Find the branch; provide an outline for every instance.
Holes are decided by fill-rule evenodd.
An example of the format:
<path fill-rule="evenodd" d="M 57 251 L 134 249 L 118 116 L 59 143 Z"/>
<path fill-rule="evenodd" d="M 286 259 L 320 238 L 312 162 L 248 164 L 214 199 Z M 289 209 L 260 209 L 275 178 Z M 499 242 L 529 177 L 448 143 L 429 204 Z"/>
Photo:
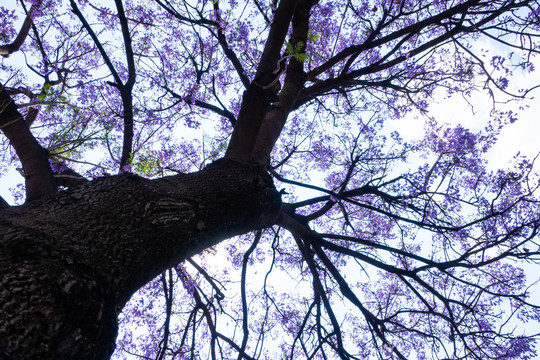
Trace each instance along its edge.
<path fill-rule="evenodd" d="M 379 319 L 365 307 L 350 288 L 348 284 L 339 271 L 326 255 L 319 245 L 312 243 L 308 239 L 308 241 L 312 246 L 315 252 L 332 275 L 335 280 L 339 285 L 341 293 L 353 304 L 361 311 L 369 325 L 385 345 L 389 346 L 399 359 L 406 360 L 406 357 L 401 354 L 397 347 L 390 344 L 384 333 L 384 329 L 383 322 Z"/>
<path fill-rule="evenodd" d="M 211 354 L 211 360 L 216 360 L 215 347 L 217 336 L 217 332 L 209 310 L 207 305 L 204 304 L 199 293 L 199 289 L 194 287 L 193 292 L 193 297 L 196 303 L 194 311 L 195 313 L 198 309 L 202 310 L 203 314 L 207 321 L 208 327 L 210 328 L 212 336 L 211 337 L 211 343 L 210 348 Z M 193 336 L 193 344 L 191 350 L 192 351 L 194 350 L 195 340 L 195 329 L 194 329 Z M 204 296 L 207 301 L 208 299 L 203 292 L 203 296 Z M 195 328 L 195 318 L 194 320 L 194 328 Z"/>
<path fill-rule="evenodd" d="M 71 3 L 73 13 L 77 16 L 88 33 L 94 42 L 111 73 L 117 85 L 121 85 L 122 82 L 118 74 L 106 52 L 94 31 L 92 29 L 87 21 L 83 15 L 80 11 L 75 1 L 74 0 L 70 0 L 70 5 Z"/>
<path fill-rule="evenodd" d="M 287 118 L 293 107 L 305 83 L 304 63 L 291 56 L 289 67 L 288 65 L 283 88 L 276 102 L 274 102 L 272 108 L 265 117 L 257 138 L 256 146 L 253 150 L 252 158 L 257 162 L 263 164 L 267 163 L 273 148 L 281 133 Z M 298 49 L 300 53 L 305 53 L 309 29 L 310 10 L 316 4 L 310 0 L 302 0 L 297 6 L 292 21 L 292 32 L 290 43 L 295 47 L 301 44 Z"/>
<path fill-rule="evenodd" d="M 246 90 L 249 86 L 250 82 L 241 63 L 233 50 L 229 47 L 225 36 L 219 23 L 220 20 L 219 3 L 218 1 L 214 1 L 213 5 L 214 5 L 215 12 L 217 19 L 217 35 L 215 35 L 217 38 L 219 43 L 223 50 L 226 57 L 230 60 Z"/>
<path fill-rule="evenodd" d="M 118 81 L 118 88 L 122 94 L 124 124 L 122 153 L 120 161 L 120 172 L 124 172 L 124 167 L 129 163 L 132 156 L 134 130 L 133 119 L 133 106 L 132 91 L 135 81 L 136 76 L 135 69 L 131 38 L 129 33 L 128 22 L 126 18 L 122 3 L 122 0 L 115 0 L 116 5 L 121 26 L 126 53 L 126 59 L 128 67 L 128 78 L 125 84 L 121 85 Z"/>
<path fill-rule="evenodd" d="M 159 5 L 166 11 L 171 15 L 182 22 L 188 23 L 188 24 L 205 26 L 206 25 L 212 26 L 219 27 L 219 24 L 215 21 L 204 18 L 201 18 L 197 20 L 191 19 L 184 16 L 179 13 L 159 0 L 155 0 L 158 5 Z"/>
<path fill-rule="evenodd" d="M 383 321 L 379 319 L 366 308 L 356 296 L 338 270 L 326 255 L 320 246 L 311 240 L 318 240 L 313 232 L 308 227 L 303 225 L 288 215 L 283 213 L 279 220 L 279 224 L 288 230 L 294 235 L 301 238 L 304 242 L 305 246 L 309 245 L 315 252 L 324 265 L 330 272 L 335 281 L 338 283 L 341 293 L 345 297 L 360 310 L 372 330 L 382 340 L 384 344 L 389 346 L 397 356 L 399 358 L 404 360 L 406 359 L 396 347 L 391 345 L 384 334 Z M 397 269 L 391 267 L 394 271 Z M 369 259 L 366 255 L 365 258 Z"/>
<path fill-rule="evenodd" d="M 41 0 L 40 2 L 31 6 L 30 10 L 26 16 L 22 26 L 16 38 L 12 43 L 5 45 L 0 46 L 0 55 L 7 58 L 12 54 L 18 51 L 24 42 L 28 34 L 32 24 L 33 23 L 32 18 L 32 14 L 35 10 L 41 3 Z"/>
<path fill-rule="evenodd" d="M 31 201 L 51 195 L 55 193 L 57 189 L 53 173 L 48 161 L 47 152 L 38 142 L 23 119 L 23 116 L 18 112 L 17 107 L 7 92 L 2 84 L 0 84 L 0 128 L 6 136 L 13 147 L 22 165 L 25 176 L 26 194 L 27 201 Z"/>
<path fill-rule="evenodd" d="M 280 53 L 296 6 L 297 0 L 282 0 L 279 5 L 276 11 L 275 17 L 271 26 L 266 44 L 263 51 L 256 74 L 255 79 L 245 92 L 242 101 L 242 105 L 239 113 L 237 122 L 232 134 L 225 156 L 227 158 L 239 161 L 246 162 L 250 161 L 252 153 L 256 143 L 258 133 L 261 127 L 266 110 L 276 92 L 271 89 L 264 89 L 260 87 L 270 84 L 276 76 L 273 72 L 281 56 Z M 255 82 L 260 85 L 256 86 Z"/>
<path fill-rule="evenodd" d="M 133 108 L 132 89 L 135 82 L 135 67 L 131 42 L 127 21 L 121 0 L 115 0 L 125 46 L 128 69 L 128 78 L 125 84 L 124 84 L 102 45 L 97 36 L 79 9 L 75 1 L 70 0 L 72 10 L 77 16 L 91 37 L 99 51 L 116 83 L 109 83 L 120 91 L 123 105 L 124 133 L 121 159 L 120 160 L 120 172 L 124 172 L 124 167 L 128 164 L 132 155 L 133 139 L 134 134 L 133 127 Z"/>
<path fill-rule="evenodd" d="M 299 237 L 295 235 L 294 237 L 298 247 L 307 263 L 313 277 L 313 284 L 315 295 L 321 299 L 334 329 L 337 344 L 332 346 L 332 342 L 328 342 L 333 348 L 337 347 L 336 351 L 342 359 L 348 359 L 349 357 L 344 348 L 342 335 L 339 323 L 335 315 L 320 278 L 314 259 L 313 253 L 309 251 L 309 248 L 301 241 Z M 281 222 L 285 224 L 290 225 L 285 217 L 282 217 Z M 320 329 L 320 324 L 317 328 Z"/>
<path fill-rule="evenodd" d="M 234 127 L 236 123 L 236 118 L 233 113 L 232 113 L 226 109 L 219 108 L 218 106 L 211 104 L 198 100 L 193 101 L 191 97 L 183 97 L 179 94 L 173 91 L 166 87 L 163 88 L 168 91 L 173 97 L 186 102 L 186 103 L 191 104 L 215 112 L 215 113 L 228 119 L 232 126 Z"/>
<path fill-rule="evenodd" d="M 298 104 L 295 104 L 295 108 L 320 95 L 334 89 L 362 83 L 355 78 L 365 75 L 372 74 L 389 69 L 407 60 L 409 56 L 414 56 L 443 43 L 461 32 L 472 31 L 474 29 L 457 26 L 442 35 L 423 44 L 412 50 L 406 55 L 402 55 L 395 58 L 384 63 L 375 63 L 339 76 L 335 78 L 322 81 L 311 86 L 303 90 L 299 97 Z M 387 87 L 392 84 L 383 81 L 381 85 L 385 85 Z M 366 81 L 366 84 L 373 84 L 373 82 Z"/>
<path fill-rule="evenodd" d="M 218 303 L 225 298 L 225 296 L 214 280 L 208 273 L 208 272 L 195 262 L 192 258 L 188 258 L 186 261 L 188 262 L 202 275 L 215 291 L 216 295 L 215 295 L 218 302 Z"/>
<path fill-rule="evenodd" d="M 442 20 L 449 18 L 457 14 L 466 12 L 471 7 L 479 3 L 479 0 L 469 0 L 430 18 L 420 21 L 384 36 L 375 40 L 356 45 L 351 46 L 343 50 L 320 66 L 307 73 L 308 79 L 313 79 L 341 61 L 352 55 L 358 54 L 364 51 L 381 47 L 389 42 L 397 39 L 411 33 L 417 33 L 428 26 L 435 24 L 439 24 Z"/>
<path fill-rule="evenodd" d="M 218 332 L 215 333 L 216 337 L 217 337 L 223 340 L 230 346 L 234 349 L 239 352 L 241 351 L 240 347 L 233 341 L 227 337 L 222 334 Z M 256 359 L 251 357 L 244 353 L 242 353 L 242 356 L 247 360 L 256 360 Z"/>
<path fill-rule="evenodd" d="M 241 277 L 241 289 L 242 311 L 243 316 L 242 319 L 242 323 L 243 337 L 241 347 L 238 356 L 238 360 L 242 360 L 247 344 L 248 337 L 249 333 L 248 322 L 248 307 L 246 293 L 246 274 L 249 258 L 257 246 L 260 240 L 262 235 L 262 231 L 260 229 L 256 234 L 253 242 L 247 251 L 243 254 L 243 259 Z"/>
<path fill-rule="evenodd" d="M 135 67 L 134 56 L 132 48 L 132 43 L 128 27 L 128 23 L 122 3 L 122 0 L 115 0 L 122 32 L 126 53 L 126 59 L 128 67 L 128 79 L 124 85 L 127 90 L 131 91 L 135 82 L 136 73 L 135 72 Z"/>
<path fill-rule="evenodd" d="M 161 278 L 164 294 L 166 306 L 165 312 L 166 316 L 163 327 L 164 329 L 164 334 L 162 339 L 159 345 L 159 352 L 155 359 L 163 360 L 167 349 L 170 335 L 170 321 L 172 312 L 172 308 L 174 291 L 174 284 L 172 276 L 172 271 L 173 270 L 169 269 L 163 272 Z M 166 278 L 166 274 L 168 274 L 168 281 Z"/>
<path fill-rule="evenodd" d="M 479 0 L 472 0 L 458 5 L 439 14 L 372 41 L 367 41 L 362 44 L 350 46 L 323 64 L 307 74 L 307 80 L 312 81 L 323 72 L 350 56 L 357 57 L 360 53 L 371 49 L 383 47 L 391 41 L 412 36 L 431 25 L 440 25 L 442 20 L 449 19 L 456 14 L 463 14 L 451 30 L 446 30 L 443 34 L 409 51 L 407 55 L 402 55 L 385 62 L 389 54 L 396 51 L 396 47 L 388 54 L 377 62 L 364 67 L 347 73 L 341 72 L 340 76 L 318 82 L 302 91 L 294 108 L 297 108 L 318 96 L 340 87 L 348 87 L 359 84 L 357 78 L 364 75 L 373 74 L 388 69 L 405 61 L 409 58 L 440 45 L 461 33 L 477 32 L 483 26 L 490 23 L 503 13 L 519 5 L 509 4 L 491 12 L 470 26 L 463 26 L 468 9 L 476 5 Z M 393 88 L 392 84 L 382 81 L 375 85 Z M 351 65 L 347 61 L 346 70 Z M 374 85 L 368 81 L 364 85 Z"/>

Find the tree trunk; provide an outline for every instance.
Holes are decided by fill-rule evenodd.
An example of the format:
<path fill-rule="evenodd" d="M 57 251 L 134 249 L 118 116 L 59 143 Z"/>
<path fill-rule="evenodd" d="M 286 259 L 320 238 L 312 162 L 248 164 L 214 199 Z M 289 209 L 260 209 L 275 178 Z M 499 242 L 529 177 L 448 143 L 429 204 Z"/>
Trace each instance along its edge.
<path fill-rule="evenodd" d="M 273 186 L 270 178 L 261 167 L 244 165 L 227 160 L 219 160 L 200 172 L 153 180 L 149 180 L 130 174 L 101 178 L 77 188 L 22 206 L 0 210 L 0 359 L 108 359 L 114 350 L 117 314 L 135 291 L 165 269 L 229 237 L 271 225 L 276 221 L 281 205 L 280 195 Z"/>

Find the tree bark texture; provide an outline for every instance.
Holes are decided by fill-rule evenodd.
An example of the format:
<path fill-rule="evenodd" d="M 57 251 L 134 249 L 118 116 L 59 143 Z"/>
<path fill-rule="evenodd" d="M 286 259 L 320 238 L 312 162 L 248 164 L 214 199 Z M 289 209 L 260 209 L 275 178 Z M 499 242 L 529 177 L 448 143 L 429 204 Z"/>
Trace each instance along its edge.
<path fill-rule="evenodd" d="M 0 210 L 0 359 L 108 359 L 114 350 L 117 314 L 135 291 L 165 269 L 229 237 L 274 224 L 280 212 L 281 198 L 263 167 L 244 165 L 228 160 L 219 160 L 198 173 L 183 174 L 156 180 L 148 180 L 129 174 L 101 178 L 78 187 L 22 206 Z"/>

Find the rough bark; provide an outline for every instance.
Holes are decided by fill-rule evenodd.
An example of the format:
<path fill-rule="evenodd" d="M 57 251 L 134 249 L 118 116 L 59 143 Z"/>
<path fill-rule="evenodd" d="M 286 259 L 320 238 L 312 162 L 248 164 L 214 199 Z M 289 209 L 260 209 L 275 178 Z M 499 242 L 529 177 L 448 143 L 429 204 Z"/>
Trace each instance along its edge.
<path fill-rule="evenodd" d="M 281 208 L 280 196 L 273 186 L 270 178 L 261 167 L 244 165 L 227 160 L 221 160 L 196 173 L 186 174 L 155 180 L 148 180 L 129 174 L 102 178 L 81 186 L 23 206 L 0 210 L 0 326 L 0 358 L 25 359 L 107 359 L 113 353 L 116 332 L 116 316 L 133 293 L 163 270 L 229 237 L 274 224 Z"/>

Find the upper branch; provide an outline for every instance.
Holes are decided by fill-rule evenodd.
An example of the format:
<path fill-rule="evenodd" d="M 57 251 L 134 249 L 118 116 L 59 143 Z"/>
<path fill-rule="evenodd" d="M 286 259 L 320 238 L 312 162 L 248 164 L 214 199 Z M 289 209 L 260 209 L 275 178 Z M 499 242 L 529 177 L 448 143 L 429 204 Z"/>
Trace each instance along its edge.
<path fill-rule="evenodd" d="M 238 117 L 225 157 L 240 161 L 249 161 L 267 108 L 271 101 L 273 92 L 271 88 L 265 88 L 265 86 L 272 83 L 276 75 L 273 73 L 280 58 L 281 49 L 283 46 L 292 17 L 298 0 L 282 0 L 278 6 L 256 73 L 255 79 L 244 93 L 242 104 Z"/>
<path fill-rule="evenodd" d="M 110 83 L 120 91 L 123 107 L 124 132 L 122 151 L 120 162 L 120 172 L 125 171 L 125 166 L 129 164 L 129 161 L 132 156 L 133 139 L 134 135 L 133 122 L 133 104 L 132 91 L 135 81 L 136 76 L 134 58 L 131 41 L 131 37 L 129 33 L 128 23 L 121 0 L 115 0 L 121 27 L 126 53 L 126 57 L 128 68 L 128 78 L 124 84 L 119 75 L 98 38 L 81 12 L 74 0 L 70 0 L 72 10 L 77 16 L 87 31 L 94 42 L 111 73 L 116 83 Z"/>
<path fill-rule="evenodd" d="M 479 2 L 477 1 L 468 1 L 435 15 L 379 38 L 369 37 L 364 43 L 350 46 L 345 49 L 318 67 L 307 73 L 307 82 L 316 80 L 315 84 L 303 90 L 299 97 L 295 109 L 318 96 L 338 88 L 356 86 L 380 86 L 399 90 L 403 89 L 386 81 L 360 80 L 359 77 L 384 71 L 406 61 L 409 57 L 414 56 L 442 45 L 461 34 L 481 31 L 482 27 L 490 23 L 502 14 L 522 5 L 512 2 L 498 8 L 482 14 L 483 16 L 475 21 L 467 16 L 472 14 L 476 16 L 481 14 L 471 11 Z M 390 46 L 390 50 L 377 61 L 355 70 L 350 70 L 353 61 L 362 53 L 372 49 L 381 49 L 400 39 L 396 45 Z M 407 39 L 419 35 L 429 27 L 444 28 L 442 34 L 416 46 L 412 49 L 408 49 L 405 55 L 398 52 Z M 316 77 L 342 61 L 346 62 L 339 76 L 318 82 Z M 393 54 L 399 54 L 393 58 Z"/>
<path fill-rule="evenodd" d="M 217 34 L 216 36 L 220 45 L 222 48 L 226 57 L 230 60 L 242 82 L 242 83 L 246 89 L 249 87 L 250 82 L 241 63 L 236 54 L 228 45 L 226 38 L 223 32 L 221 27 L 218 21 L 217 30 Z M 220 15 L 219 10 L 219 5 L 218 1 L 215 1 L 214 4 L 215 13 L 219 20 Z"/>
<path fill-rule="evenodd" d="M 72 7 L 72 11 L 75 13 L 94 42 L 105 62 L 115 81 L 117 85 L 121 85 L 122 83 L 121 79 L 110 59 L 102 45 L 97 36 L 81 12 L 74 0 L 69 0 Z"/>
<path fill-rule="evenodd" d="M 257 162 L 262 164 L 267 162 L 274 146 L 280 135 L 287 118 L 304 86 L 305 81 L 304 62 L 292 56 L 288 65 L 283 88 L 278 97 L 266 115 L 257 138 L 256 146 L 253 152 L 252 158 Z M 309 30 L 310 9 L 316 4 L 316 1 L 305 0 L 298 3 L 292 21 L 292 31 L 290 43 L 293 47 L 298 49 L 300 53 L 304 53 L 307 41 Z"/>
<path fill-rule="evenodd" d="M 392 41 L 410 34 L 418 33 L 430 25 L 439 24 L 442 20 L 450 18 L 454 15 L 467 12 L 468 9 L 477 4 L 481 0 L 470 0 L 453 7 L 439 14 L 405 27 L 399 30 L 377 39 L 368 38 L 368 41 L 361 44 L 351 46 L 346 48 L 318 67 L 308 72 L 307 75 L 308 79 L 314 78 L 321 74 L 335 65 L 351 56 L 371 49 L 378 48 Z"/>
<path fill-rule="evenodd" d="M 132 156 L 134 130 L 133 117 L 134 117 L 133 110 L 132 90 L 134 85 L 136 76 L 134 58 L 131 37 L 129 33 L 128 22 L 126 18 L 122 3 L 122 0 L 115 0 L 122 31 L 126 53 L 126 57 L 128 68 L 128 78 L 123 86 L 118 83 L 122 97 L 124 110 L 123 114 L 124 122 L 124 134 L 121 158 L 120 161 L 120 171 L 124 171 L 124 167 L 128 164 Z"/>
<path fill-rule="evenodd" d="M 121 26 L 123 39 L 124 41 L 126 53 L 126 59 L 128 67 L 128 78 L 124 86 L 129 90 L 131 90 L 135 82 L 136 75 L 135 70 L 134 55 L 133 53 L 131 37 L 129 32 L 128 23 L 123 6 L 121 0 L 115 0 L 116 5 Z"/>

